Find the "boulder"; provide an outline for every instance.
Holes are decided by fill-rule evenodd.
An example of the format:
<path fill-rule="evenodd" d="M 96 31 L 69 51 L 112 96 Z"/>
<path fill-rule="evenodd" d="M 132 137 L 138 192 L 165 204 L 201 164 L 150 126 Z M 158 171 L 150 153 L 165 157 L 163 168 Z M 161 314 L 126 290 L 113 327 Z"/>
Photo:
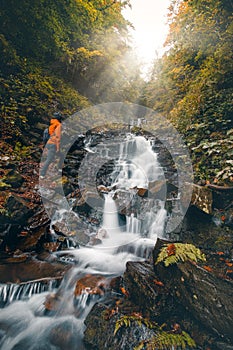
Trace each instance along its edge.
<path fill-rule="evenodd" d="M 155 274 L 152 263 L 147 261 L 145 262 L 127 262 L 126 266 L 126 270 L 123 276 L 124 282 L 125 287 L 129 294 L 131 300 L 134 304 L 138 305 L 143 312 L 145 316 L 148 316 L 153 319 L 159 320 L 162 314 L 163 316 L 163 320 L 167 317 L 172 313 L 172 309 L 174 305 L 166 287 L 165 279 L 161 280 L 161 278 Z"/>
<path fill-rule="evenodd" d="M 233 335 L 232 331 L 233 319 L 233 305 L 232 301 L 233 289 L 233 282 L 229 280 L 218 278 L 214 274 L 199 266 L 188 262 L 177 264 L 175 271 L 169 274 L 170 282 L 173 286 L 172 293 L 175 298 L 177 298 L 177 302 L 182 304 L 187 311 L 193 315 L 193 318 L 201 322 L 204 326 L 217 335 L 233 342 Z"/>
<path fill-rule="evenodd" d="M 12 194 L 8 197 L 8 198 L 5 206 L 8 212 L 8 219 L 10 223 L 19 224 L 25 224 L 26 219 L 27 219 L 32 215 L 33 211 L 30 206 L 30 203 L 26 201 L 19 196 Z"/>
<path fill-rule="evenodd" d="M 185 197 L 186 193 L 190 193 L 190 186 L 192 189 L 192 194 L 190 206 L 191 205 L 195 206 L 202 211 L 207 214 L 212 214 L 213 212 L 213 197 L 212 192 L 209 188 L 202 186 L 198 186 L 200 185 L 185 183 L 184 187 L 182 192 L 181 203 L 185 203 L 187 202 Z"/>
<path fill-rule="evenodd" d="M 50 342 L 53 345 L 50 347 L 64 350 L 68 350 L 84 349 L 81 343 L 80 338 L 80 331 L 79 327 L 80 327 L 79 323 L 74 319 L 70 318 L 71 319 L 64 320 L 59 323 L 52 326 L 50 330 L 49 331 L 48 338 Z"/>
<path fill-rule="evenodd" d="M 166 281 L 166 285 L 169 295 L 175 302 L 174 306 L 177 308 L 182 307 L 192 319 L 197 321 L 203 328 L 207 328 L 211 333 L 227 340 L 233 341 L 232 327 L 233 323 L 233 306 L 232 301 L 233 281 L 218 277 L 218 275 L 214 274 L 212 268 L 204 265 L 204 267 L 193 262 L 188 261 L 182 262 L 165 267 L 163 263 L 155 264 L 161 247 L 165 241 L 158 240 L 153 253 L 154 269 L 155 274 L 159 277 L 159 280 Z"/>
<path fill-rule="evenodd" d="M 76 282 L 74 294 L 75 297 L 79 297 L 81 294 L 86 293 L 92 295 L 103 295 L 108 287 L 109 283 L 106 278 L 100 275 L 95 275 L 87 274 Z"/>
<path fill-rule="evenodd" d="M 54 278 L 61 279 L 71 266 L 67 264 L 56 262 L 51 262 L 41 261 L 31 257 L 24 254 L 16 255 L 0 260 L 0 277 L 1 275 L 0 283 L 19 283 L 48 278 Z"/>
<path fill-rule="evenodd" d="M 111 350 L 122 349 L 133 350 L 140 342 L 144 340 L 149 339 L 154 335 L 154 332 L 143 324 L 139 327 L 136 322 L 132 322 L 131 327 L 122 327 L 114 336 L 115 327 L 117 320 L 123 315 L 119 313 L 113 313 L 112 317 L 107 317 L 109 310 L 104 304 L 95 304 L 85 321 L 86 329 L 84 333 L 84 342 L 89 346 L 94 349 L 102 350 L 105 349 Z"/>
<path fill-rule="evenodd" d="M 0 227 L 4 228 L 1 235 L 2 241 L 0 249 L 3 250 L 13 251 L 19 249 L 23 251 L 35 249 L 38 243 L 38 242 L 45 233 L 50 221 L 44 209 L 36 211 L 30 207 L 30 203 L 15 195 L 10 195 L 6 201 L 6 205 L 8 209 L 6 217 L 1 218 L 7 222 Z"/>

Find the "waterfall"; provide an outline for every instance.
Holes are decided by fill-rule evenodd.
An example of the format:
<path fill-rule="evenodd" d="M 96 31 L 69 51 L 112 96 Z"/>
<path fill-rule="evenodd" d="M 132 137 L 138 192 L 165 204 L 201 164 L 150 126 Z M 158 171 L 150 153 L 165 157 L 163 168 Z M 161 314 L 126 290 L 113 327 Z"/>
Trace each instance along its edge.
<path fill-rule="evenodd" d="M 154 239 L 158 236 L 162 236 L 163 234 L 166 216 L 167 214 L 164 208 L 166 192 L 162 193 L 162 199 L 158 200 L 154 194 L 150 192 L 146 201 L 148 203 L 140 203 L 137 193 L 136 195 L 137 190 L 149 191 L 151 185 L 153 185 L 157 181 L 164 181 L 164 173 L 157 159 L 157 154 L 153 151 L 152 146 L 150 141 L 141 136 L 136 136 L 128 135 L 126 141 L 121 143 L 119 149 L 119 157 L 114 170 L 111 175 L 112 181 L 112 187 L 118 190 L 128 192 L 134 190 L 134 197 L 136 202 L 139 203 L 133 211 L 126 215 L 126 232 L 137 234 L 143 237 L 150 237 Z"/>
<path fill-rule="evenodd" d="M 133 213 L 131 213 L 131 215 L 126 217 L 126 228 L 127 232 L 132 233 L 140 234 L 141 230 L 141 221 L 137 219 Z"/>
<path fill-rule="evenodd" d="M 131 134 L 126 141 L 120 144 L 119 155 L 119 159 L 116 165 L 116 170 L 113 176 L 113 185 L 116 185 L 121 188 L 132 188 L 136 186 L 139 188 L 148 188 L 148 183 L 163 178 L 163 171 L 160 166 L 158 162 L 156 153 L 154 153 L 151 146 L 150 141 L 141 136 L 134 137 L 133 138 Z"/>
<path fill-rule="evenodd" d="M 120 229 L 118 219 L 118 211 L 115 202 L 111 196 L 112 195 L 105 195 L 105 202 L 103 214 L 103 223 L 102 227 L 107 233 L 110 237 L 117 233 L 119 233 Z"/>
<path fill-rule="evenodd" d="M 97 235 L 100 241 L 98 245 L 92 245 L 80 246 L 80 249 L 70 249 L 54 252 L 52 257 L 61 262 L 69 262 L 72 267 L 58 286 L 57 282 L 36 281 L 18 285 L 0 285 L 0 297 L 3 302 L 0 317 L 0 348 L 5 350 L 22 349 L 68 349 L 72 350 L 79 349 L 85 349 L 83 342 L 84 320 L 95 303 L 102 296 L 89 294 L 85 291 L 79 295 L 74 297 L 76 282 L 85 275 L 100 275 L 108 279 L 122 275 L 125 270 L 127 261 L 142 261 L 150 256 L 158 236 L 162 236 L 167 213 L 164 207 L 165 200 L 156 198 L 156 195 L 150 194 L 150 185 L 155 181 L 163 180 L 163 172 L 158 162 L 156 153 L 153 152 L 150 141 L 140 136 L 128 135 L 126 141 L 119 144 L 118 159 L 114 160 L 114 168 L 109 176 L 108 183 L 111 183 L 111 191 L 105 195 L 105 199 L 103 211 L 100 215 L 102 222 L 92 234 Z M 74 219 L 76 214 L 66 209 L 62 209 L 54 218 L 51 225 L 66 223 Z M 45 302 L 47 297 L 51 296 L 51 292 L 57 293 L 56 307 L 50 315 L 45 313 Z M 143 189 L 149 193 L 147 198 L 138 194 L 138 189 Z M 108 155 L 108 150 L 104 148 L 102 156 Z"/>
<path fill-rule="evenodd" d="M 12 283 L 8 284 L 0 284 L 0 298 L 1 302 L 0 306 L 3 306 L 12 302 L 15 300 L 22 300 L 29 299 L 32 295 L 42 293 L 46 291 L 48 291 L 52 292 L 59 284 L 59 280 L 55 279 L 44 279 L 44 280 L 28 282 L 26 283 L 16 284 Z"/>

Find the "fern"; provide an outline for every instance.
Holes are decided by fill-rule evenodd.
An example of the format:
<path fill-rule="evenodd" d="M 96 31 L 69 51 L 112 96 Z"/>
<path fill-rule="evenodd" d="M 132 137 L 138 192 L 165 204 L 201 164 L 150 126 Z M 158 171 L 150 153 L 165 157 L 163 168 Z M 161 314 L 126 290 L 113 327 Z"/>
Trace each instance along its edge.
<path fill-rule="evenodd" d="M 115 326 L 114 335 L 115 336 L 119 330 L 123 327 L 130 327 L 134 321 L 139 326 L 145 325 L 148 328 L 154 330 L 156 335 L 149 340 L 145 340 L 139 343 L 133 350 L 140 350 L 144 349 L 149 350 L 165 350 L 186 349 L 186 347 L 194 348 L 196 345 L 194 341 L 189 334 L 183 331 L 179 334 L 175 333 L 170 333 L 163 330 L 165 325 L 159 326 L 156 322 L 152 322 L 147 319 L 143 318 L 139 316 L 131 315 L 130 316 L 124 315 L 118 319 Z"/>
<path fill-rule="evenodd" d="M 163 247 L 160 252 L 157 259 L 156 264 L 163 262 L 166 267 L 172 264 L 173 264 L 177 263 L 181 261 L 184 262 L 189 260 L 197 262 L 198 260 L 205 261 L 206 261 L 205 255 L 201 253 L 200 249 L 191 244 L 183 243 L 171 243 L 173 244 L 168 244 Z"/>
<path fill-rule="evenodd" d="M 157 323 L 152 322 L 139 316 L 134 316 L 130 315 L 130 316 L 125 315 L 116 321 L 116 323 L 114 333 L 115 336 L 116 334 L 120 328 L 125 327 L 130 327 L 134 321 L 135 321 L 140 328 L 143 324 L 148 328 L 153 329 L 157 327 L 157 328 L 159 327 Z"/>
<path fill-rule="evenodd" d="M 136 350 L 140 350 L 144 348 L 144 346 L 146 350 L 171 350 L 180 349 L 184 350 L 188 347 L 193 349 L 196 345 L 194 341 L 189 335 L 189 334 L 183 331 L 179 334 L 169 333 L 164 331 L 160 331 L 156 336 L 146 341 L 140 342 L 140 344 L 133 349 Z"/>

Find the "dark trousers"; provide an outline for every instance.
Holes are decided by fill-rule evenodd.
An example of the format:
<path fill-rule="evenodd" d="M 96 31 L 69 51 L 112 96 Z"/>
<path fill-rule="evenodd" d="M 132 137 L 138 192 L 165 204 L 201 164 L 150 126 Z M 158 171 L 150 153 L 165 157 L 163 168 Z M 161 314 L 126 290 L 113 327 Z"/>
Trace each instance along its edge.
<path fill-rule="evenodd" d="M 47 157 L 45 162 L 41 170 L 40 174 L 41 176 L 45 176 L 45 175 L 50 164 L 55 160 L 56 150 L 56 146 L 52 144 L 47 144 L 46 147 L 48 150 Z"/>

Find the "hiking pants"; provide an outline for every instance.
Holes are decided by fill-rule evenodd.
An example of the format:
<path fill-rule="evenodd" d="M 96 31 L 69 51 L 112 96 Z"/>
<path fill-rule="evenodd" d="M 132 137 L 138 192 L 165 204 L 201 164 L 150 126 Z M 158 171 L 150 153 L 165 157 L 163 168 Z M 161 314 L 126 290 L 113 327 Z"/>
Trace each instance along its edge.
<path fill-rule="evenodd" d="M 46 176 L 45 175 L 50 164 L 54 161 L 56 153 L 56 146 L 53 144 L 47 144 L 46 147 L 48 149 L 47 158 L 41 170 L 40 176 L 41 175 L 42 176 Z"/>

